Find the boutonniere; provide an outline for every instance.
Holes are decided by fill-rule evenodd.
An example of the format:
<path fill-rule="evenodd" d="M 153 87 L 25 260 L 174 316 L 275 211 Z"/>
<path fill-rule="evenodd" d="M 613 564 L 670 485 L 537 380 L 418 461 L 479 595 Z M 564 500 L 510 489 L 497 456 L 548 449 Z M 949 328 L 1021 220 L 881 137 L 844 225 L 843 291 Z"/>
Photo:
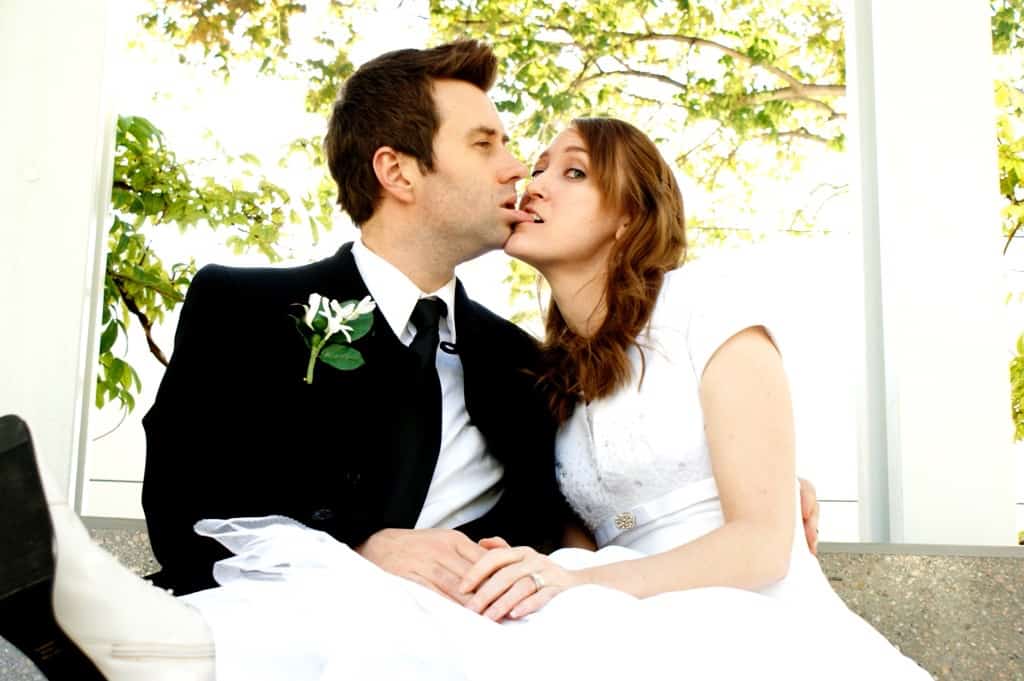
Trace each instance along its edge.
<path fill-rule="evenodd" d="M 305 309 L 303 317 L 294 317 L 297 328 L 310 351 L 304 382 L 312 384 L 315 365 L 318 360 L 338 370 L 352 370 L 362 366 L 365 362 L 360 352 L 350 346 L 351 342 L 365 335 L 371 328 L 373 321 L 372 312 L 377 306 L 369 295 L 358 301 L 352 300 L 342 303 L 311 292 L 307 306 L 296 303 Z"/>

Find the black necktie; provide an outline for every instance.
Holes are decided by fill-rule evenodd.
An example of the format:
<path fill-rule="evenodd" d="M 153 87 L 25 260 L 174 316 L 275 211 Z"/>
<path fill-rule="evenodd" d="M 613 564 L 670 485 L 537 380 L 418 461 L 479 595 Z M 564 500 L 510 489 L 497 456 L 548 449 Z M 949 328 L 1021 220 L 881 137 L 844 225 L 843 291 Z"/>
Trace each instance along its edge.
<path fill-rule="evenodd" d="M 411 315 L 410 320 L 416 328 L 416 334 L 409 348 L 420 358 L 420 369 L 436 372 L 436 354 L 440 340 L 439 329 L 439 322 L 441 318 L 447 316 L 447 306 L 442 300 L 435 298 L 421 298 L 416 304 Z"/>
<path fill-rule="evenodd" d="M 407 430 L 407 436 L 414 445 L 415 452 L 409 469 L 418 492 L 415 507 L 420 511 L 439 456 L 442 434 L 442 389 L 436 366 L 436 355 L 439 345 L 439 319 L 447 314 L 447 307 L 442 300 L 425 298 L 417 302 L 410 318 L 416 329 L 416 334 L 409 347 L 416 358 L 416 367 L 410 381 L 416 406 L 415 416 L 402 426 Z"/>

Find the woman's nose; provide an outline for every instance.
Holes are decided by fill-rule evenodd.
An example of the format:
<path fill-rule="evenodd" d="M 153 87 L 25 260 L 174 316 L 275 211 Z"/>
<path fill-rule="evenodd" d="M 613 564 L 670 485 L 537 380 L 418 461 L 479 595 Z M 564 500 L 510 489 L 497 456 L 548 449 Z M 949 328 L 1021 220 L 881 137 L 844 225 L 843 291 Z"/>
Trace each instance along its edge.
<path fill-rule="evenodd" d="M 546 194 L 545 184 L 543 180 L 544 175 L 542 173 L 531 177 L 530 177 L 524 191 L 524 199 L 529 197 L 544 198 Z"/>

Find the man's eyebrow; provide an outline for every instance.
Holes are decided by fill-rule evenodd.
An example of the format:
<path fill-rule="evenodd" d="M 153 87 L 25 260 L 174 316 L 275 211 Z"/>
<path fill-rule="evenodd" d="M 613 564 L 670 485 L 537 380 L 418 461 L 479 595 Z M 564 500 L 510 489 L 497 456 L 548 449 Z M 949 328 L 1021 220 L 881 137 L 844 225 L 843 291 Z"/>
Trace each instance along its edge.
<path fill-rule="evenodd" d="M 470 137 L 474 136 L 478 134 L 483 134 L 489 137 L 498 137 L 498 130 L 492 127 L 484 125 L 479 125 L 472 129 L 469 134 Z M 507 134 L 503 134 L 501 137 L 502 142 L 507 144 L 510 139 Z"/>

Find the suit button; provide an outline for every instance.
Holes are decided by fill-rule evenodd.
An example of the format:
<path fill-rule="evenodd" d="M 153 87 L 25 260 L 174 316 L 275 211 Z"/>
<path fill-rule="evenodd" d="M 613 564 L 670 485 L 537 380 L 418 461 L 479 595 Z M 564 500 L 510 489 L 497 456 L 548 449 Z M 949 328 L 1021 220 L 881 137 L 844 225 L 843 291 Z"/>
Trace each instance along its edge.
<path fill-rule="evenodd" d="M 329 521 L 335 517 L 335 513 L 332 509 L 326 508 L 315 510 L 310 516 L 313 521 L 320 522 Z"/>

